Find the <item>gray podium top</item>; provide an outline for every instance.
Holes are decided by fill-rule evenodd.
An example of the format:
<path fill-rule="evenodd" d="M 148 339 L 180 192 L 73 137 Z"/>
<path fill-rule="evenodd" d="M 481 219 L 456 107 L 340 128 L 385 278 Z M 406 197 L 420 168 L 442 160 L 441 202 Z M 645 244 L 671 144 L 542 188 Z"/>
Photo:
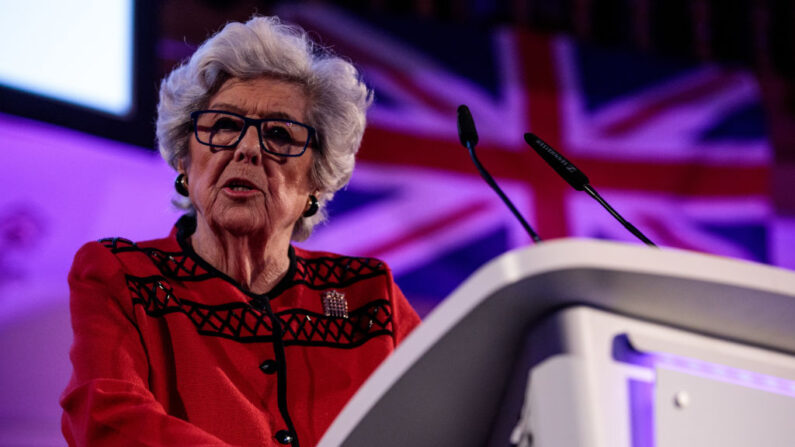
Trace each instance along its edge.
<path fill-rule="evenodd" d="M 544 316 L 563 307 L 582 304 L 641 319 L 795 355 L 795 273 L 764 265 L 683 251 L 590 240 L 561 239 L 509 252 L 481 267 L 432 312 L 392 355 L 379 367 L 346 406 L 321 440 L 320 446 L 450 446 L 483 445 L 495 417 L 510 371 L 528 330 Z"/>

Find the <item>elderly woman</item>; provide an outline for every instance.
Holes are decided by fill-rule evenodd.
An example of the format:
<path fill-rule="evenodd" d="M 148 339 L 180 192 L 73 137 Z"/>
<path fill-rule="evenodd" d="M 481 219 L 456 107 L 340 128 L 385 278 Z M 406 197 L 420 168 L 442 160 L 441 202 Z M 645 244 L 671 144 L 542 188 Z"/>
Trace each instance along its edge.
<path fill-rule="evenodd" d="M 75 335 L 71 356 L 75 372 L 62 397 L 64 434 L 70 445 L 314 445 L 362 382 L 420 321 L 394 282 L 389 268 L 378 260 L 307 251 L 291 245 L 291 240 L 303 240 L 324 217 L 324 204 L 349 180 L 365 125 L 365 112 L 372 98 L 351 64 L 314 46 L 300 29 L 282 23 L 276 18 L 257 17 L 244 24 L 231 23 L 203 44 L 188 62 L 174 70 L 162 83 L 156 134 L 162 155 L 178 173 L 176 188 L 190 207 L 167 238 L 135 243 L 118 237 L 84 245 L 76 256 L 70 275 L 72 321 Z"/>

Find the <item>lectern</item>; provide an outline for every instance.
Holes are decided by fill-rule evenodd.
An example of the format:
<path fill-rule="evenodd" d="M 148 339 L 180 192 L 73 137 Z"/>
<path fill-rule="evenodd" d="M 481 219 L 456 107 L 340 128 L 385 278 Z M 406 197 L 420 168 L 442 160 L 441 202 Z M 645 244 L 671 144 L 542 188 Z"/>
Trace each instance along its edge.
<path fill-rule="evenodd" d="M 597 446 L 601 447 L 736 446 L 792 446 L 795 441 L 795 273 L 763 265 L 688 252 L 590 240 L 564 239 L 506 253 L 479 269 L 434 310 L 393 355 L 384 362 L 345 407 L 321 441 L 321 446 Z"/>

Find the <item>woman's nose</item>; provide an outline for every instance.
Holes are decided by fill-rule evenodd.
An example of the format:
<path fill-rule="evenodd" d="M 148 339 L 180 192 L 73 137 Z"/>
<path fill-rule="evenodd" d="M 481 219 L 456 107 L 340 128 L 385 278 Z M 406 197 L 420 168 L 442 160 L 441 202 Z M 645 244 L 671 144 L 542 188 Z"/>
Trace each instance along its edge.
<path fill-rule="evenodd" d="M 234 156 L 235 161 L 242 162 L 249 162 L 257 166 L 261 161 L 261 152 L 259 135 L 256 128 L 250 126 L 244 130 L 244 135 L 238 143 L 235 149 Z"/>

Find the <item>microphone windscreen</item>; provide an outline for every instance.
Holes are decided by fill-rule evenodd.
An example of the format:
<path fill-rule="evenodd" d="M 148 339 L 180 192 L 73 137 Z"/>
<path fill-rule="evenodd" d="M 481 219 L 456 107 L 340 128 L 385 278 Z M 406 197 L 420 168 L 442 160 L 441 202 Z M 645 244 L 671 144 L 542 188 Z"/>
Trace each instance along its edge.
<path fill-rule="evenodd" d="M 462 145 L 468 148 L 473 148 L 478 142 L 478 137 L 473 118 L 467 106 L 462 104 L 457 108 L 457 122 L 459 138 Z"/>

